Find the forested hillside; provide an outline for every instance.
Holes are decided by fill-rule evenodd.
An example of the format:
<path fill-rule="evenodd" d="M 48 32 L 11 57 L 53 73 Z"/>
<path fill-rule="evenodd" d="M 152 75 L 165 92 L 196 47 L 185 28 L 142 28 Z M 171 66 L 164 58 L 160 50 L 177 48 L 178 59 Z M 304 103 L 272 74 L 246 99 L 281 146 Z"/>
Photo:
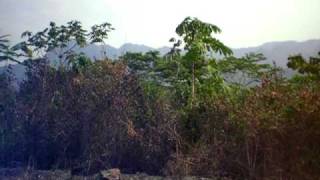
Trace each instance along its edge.
<path fill-rule="evenodd" d="M 85 29 L 80 22 L 74 21 L 61 25 L 51 22 L 48 27 L 37 32 L 23 32 L 21 42 L 15 45 L 9 45 L 10 36 L 0 36 L 0 61 L 19 64 L 25 70 L 24 79 L 16 83 L 16 76 L 10 66 L 0 76 L 0 167 L 31 167 L 35 169 L 51 170 L 55 169 L 70 170 L 75 174 L 91 175 L 102 169 L 118 168 L 127 173 L 143 172 L 151 175 L 172 176 L 184 176 L 188 175 L 221 179 L 319 179 L 320 172 L 320 54 L 315 53 L 307 57 L 299 54 L 306 49 L 297 49 L 295 54 L 287 54 L 286 62 L 278 66 L 271 64 L 259 50 L 248 53 L 235 52 L 216 37 L 222 31 L 219 27 L 192 17 L 186 17 L 176 28 L 177 38 L 168 39 L 172 44 L 168 52 L 163 54 L 155 50 L 139 52 L 132 46 L 123 48 L 132 49 L 114 57 L 102 49 L 100 57 L 89 53 L 91 47 L 104 47 L 110 33 L 116 29 L 108 22 L 92 26 L 89 30 Z M 279 48 L 270 48 L 267 53 L 276 61 L 283 56 L 278 54 Z M 288 78 L 283 71 L 288 68 L 297 73 Z M 88 52 L 79 51 L 79 47 L 86 48 Z M 260 47 L 267 48 L 268 43 Z"/>

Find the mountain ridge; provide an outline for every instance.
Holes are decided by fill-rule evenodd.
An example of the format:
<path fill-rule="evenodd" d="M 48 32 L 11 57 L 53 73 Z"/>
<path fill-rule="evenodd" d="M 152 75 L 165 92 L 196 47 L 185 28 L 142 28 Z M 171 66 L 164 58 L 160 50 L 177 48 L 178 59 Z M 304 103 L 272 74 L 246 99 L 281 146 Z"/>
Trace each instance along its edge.
<path fill-rule="evenodd" d="M 274 61 L 278 67 L 279 66 L 283 68 L 288 68 L 286 67 L 288 56 L 300 54 L 307 58 L 311 56 L 316 56 L 320 50 L 320 39 L 311 39 L 304 41 L 296 41 L 292 40 L 288 41 L 278 41 L 268 42 L 264 43 L 259 46 L 248 47 L 238 48 L 232 48 L 235 57 L 241 57 L 248 53 L 262 53 L 266 58 L 266 62 L 272 64 Z M 114 47 L 110 45 L 99 45 L 91 44 L 84 48 L 79 49 L 78 52 L 83 52 L 88 56 L 93 59 L 102 59 L 106 57 L 113 59 L 116 59 L 127 52 L 139 52 L 144 53 L 150 51 L 159 51 L 161 55 L 163 55 L 170 51 L 170 47 L 164 46 L 159 48 L 155 48 L 142 44 L 126 43 L 118 48 Z M 24 74 L 20 71 L 24 68 L 18 67 L 22 65 L 15 64 L 17 65 L 12 65 L 12 72 L 18 76 L 22 76 Z M 2 68 L 0 63 L 0 73 L 6 70 L 5 64 L 7 63 L 2 63 Z M 47 57 L 54 59 L 54 55 L 50 55 Z M 222 57 L 217 55 L 217 58 Z M 18 79 L 21 77 L 17 77 Z"/>

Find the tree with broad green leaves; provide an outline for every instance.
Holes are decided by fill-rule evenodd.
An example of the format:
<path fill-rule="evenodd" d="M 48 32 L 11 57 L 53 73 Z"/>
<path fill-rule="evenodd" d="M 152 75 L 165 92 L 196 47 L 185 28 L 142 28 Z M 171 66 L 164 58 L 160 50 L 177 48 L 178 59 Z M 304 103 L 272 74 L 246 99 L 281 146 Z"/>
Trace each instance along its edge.
<path fill-rule="evenodd" d="M 185 59 L 189 62 L 192 76 L 191 104 L 193 106 L 196 96 L 195 88 L 196 84 L 195 84 L 198 78 L 196 74 L 196 70 L 202 68 L 203 64 L 202 62 L 206 60 L 206 56 L 210 53 L 217 53 L 221 54 L 225 56 L 231 55 L 232 53 L 231 49 L 226 46 L 216 38 L 212 37 L 212 33 L 219 33 L 221 32 L 220 28 L 215 25 L 209 23 L 203 22 L 196 18 L 187 17 L 178 25 L 176 29 L 176 33 L 183 39 L 181 40 L 176 40 L 173 38 L 169 41 L 175 42 L 174 47 L 179 46 L 182 44 L 184 45 L 184 50 L 186 50 Z"/>
<path fill-rule="evenodd" d="M 17 53 L 12 50 L 12 47 L 11 49 L 9 45 L 9 41 L 8 39 L 9 35 L 1 35 L 0 38 L 0 62 L 3 61 L 8 61 L 6 60 L 12 61 L 18 63 L 20 63 L 21 62 L 16 59 L 17 56 Z"/>
<path fill-rule="evenodd" d="M 91 27 L 91 30 L 85 30 L 82 25 L 80 21 L 70 21 L 65 25 L 57 26 L 55 22 L 50 22 L 49 26 L 43 30 L 36 33 L 33 33 L 29 31 L 25 31 L 21 36 L 26 39 L 12 47 L 11 49 L 17 52 L 22 52 L 18 55 L 26 57 L 28 59 L 39 58 L 46 58 L 47 53 L 51 52 L 55 54 L 58 58 L 60 65 L 69 64 L 73 67 L 77 67 L 79 66 L 89 64 L 87 63 L 83 63 L 84 58 L 83 55 L 76 52 L 76 48 L 83 48 L 89 44 L 98 43 L 104 43 L 104 40 L 108 38 L 109 33 L 114 29 L 110 23 L 103 23 L 99 25 L 95 25 Z M 77 59 L 82 62 L 77 62 L 76 58 Z M 71 65 L 74 63 L 76 65 Z"/>

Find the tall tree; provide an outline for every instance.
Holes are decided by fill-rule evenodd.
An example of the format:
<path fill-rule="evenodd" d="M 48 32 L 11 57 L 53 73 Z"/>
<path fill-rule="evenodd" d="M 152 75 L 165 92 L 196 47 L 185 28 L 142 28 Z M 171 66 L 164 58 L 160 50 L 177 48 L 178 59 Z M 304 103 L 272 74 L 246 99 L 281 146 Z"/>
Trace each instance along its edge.
<path fill-rule="evenodd" d="M 232 54 L 231 49 L 226 46 L 216 38 L 212 37 L 212 33 L 219 33 L 221 32 L 220 28 L 215 25 L 209 23 L 203 22 L 196 18 L 187 17 L 178 25 L 176 29 L 176 33 L 182 38 L 184 45 L 184 50 L 186 50 L 185 58 L 188 60 L 191 66 L 192 76 L 191 105 L 193 106 L 196 97 L 195 86 L 196 78 L 197 80 L 196 73 L 196 69 L 201 67 L 201 61 L 203 61 L 209 53 L 218 53 L 226 56 Z M 180 41 L 176 41 L 180 45 Z M 171 41 L 174 41 L 172 38 Z"/>

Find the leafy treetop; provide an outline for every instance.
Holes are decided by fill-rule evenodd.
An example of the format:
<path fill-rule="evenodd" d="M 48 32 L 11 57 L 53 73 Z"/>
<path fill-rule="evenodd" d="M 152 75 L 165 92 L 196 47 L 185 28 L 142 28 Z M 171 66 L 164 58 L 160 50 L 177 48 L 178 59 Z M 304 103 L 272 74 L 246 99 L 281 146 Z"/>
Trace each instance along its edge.
<path fill-rule="evenodd" d="M 92 26 L 90 31 L 85 30 L 82 25 L 79 21 L 70 21 L 65 25 L 57 26 L 55 22 L 50 22 L 49 27 L 43 30 L 36 33 L 33 33 L 29 31 L 22 32 L 22 38 L 26 38 L 26 40 L 19 43 L 11 48 L 15 51 L 20 51 L 23 53 L 19 55 L 22 56 L 27 57 L 30 59 L 33 57 L 35 52 L 39 54 L 43 53 L 47 53 L 52 51 L 56 53 L 60 60 L 65 59 L 69 59 L 75 55 L 74 49 L 77 47 L 83 47 L 89 44 L 96 43 L 103 43 L 108 37 L 108 33 L 115 29 L 109 23 L 105 23 L 98 25 Z"/>

